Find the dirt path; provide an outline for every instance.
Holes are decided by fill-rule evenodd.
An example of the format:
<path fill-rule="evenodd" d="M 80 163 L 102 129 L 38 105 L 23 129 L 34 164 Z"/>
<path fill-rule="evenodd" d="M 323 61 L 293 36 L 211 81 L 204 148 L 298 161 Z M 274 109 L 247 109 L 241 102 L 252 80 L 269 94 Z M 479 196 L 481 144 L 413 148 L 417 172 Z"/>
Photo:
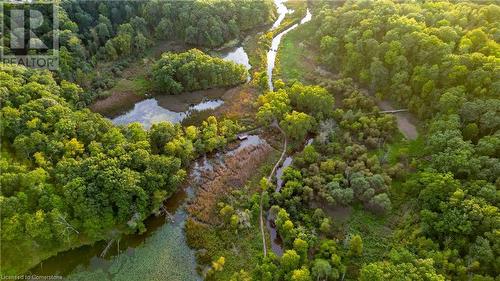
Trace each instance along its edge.
<path fill-rule="evenodd" d="M 396 118 L 398 129 L 402 132 L 405 137 L 410 140 L 415 140 L 418 136 L 418 132 L 416 127 L 414 124 L 414 118 L 411 113 L 405 112 L 399 112 L 394 114 Z M 380 101 L 376 104 L 384 111 L 389 110 L 393 110 L 395 109 L 389 101 L 385 100 L 384 101 Z"/>
<path fill-rule="evenodd" d="M 284 138 L 283 149 L 282 153 L 280 157 L 274 166 L 270 174 L 267 179 L 267 182 L 271 182 L 271 180 L 280 163 L 281 163 L 284 158 L 286 153 L 287 143 L 287 138 L 285 133 L 279 126 L 276 120 L 270 125 L 279 129 L 279 130 L 282 134 Z M 261 236 L 262 234 L 263 247 L 264 257 L 268 256 L 267 255 L 267 250 L 265 236 L 264 228 L 263 207 L 263 196 L 261 196 L 260 201 L 260 212 L 259 216 L 260 224 Z"/>
<path fill-rule="evenodd" d="M 417 129 L 415 125 L 417 119 L 409 112 L 398 112 L 396 113 L 392 113 L 396 118 L 398 128 L 405 137 L 410 140 L 414 140 L 418 137 L 418 133 Z M 318 75 L 327 79 L 334 80 L 338 80 L 340 76 L 325 69 L 320 66 L 317 66 L 315 72 Z M 383 111 L 390 111 L 397 110 L 392 104 L 390 100 L 382 100 L 376 102 L 378 107 Z M 360 91 L 364 94 L 375 99 L 374 94 L 367 89 L 361 87 Z M 338 105 L 338 101 L 336 101 L 336 105 Z"/>

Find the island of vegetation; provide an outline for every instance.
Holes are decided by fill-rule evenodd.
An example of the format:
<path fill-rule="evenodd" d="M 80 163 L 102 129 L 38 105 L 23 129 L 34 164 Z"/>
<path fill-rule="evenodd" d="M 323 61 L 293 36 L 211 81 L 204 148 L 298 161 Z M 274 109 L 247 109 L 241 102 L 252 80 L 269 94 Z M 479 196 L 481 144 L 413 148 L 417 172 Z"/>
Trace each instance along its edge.
<path fill-rule="evenodd" d="M 177 94 L 187 91 L 203 90 L 213 88 L 233 86 L 245 82 L 248 76 L 248 72 L 244 66 L 236 63 L 207 55 L 197 49 L 193 49 L 186 52 L 180 53 L 164 53 L 158 61 L 153 65 L 152 74 L 153 89 L 158 93 Z"/>

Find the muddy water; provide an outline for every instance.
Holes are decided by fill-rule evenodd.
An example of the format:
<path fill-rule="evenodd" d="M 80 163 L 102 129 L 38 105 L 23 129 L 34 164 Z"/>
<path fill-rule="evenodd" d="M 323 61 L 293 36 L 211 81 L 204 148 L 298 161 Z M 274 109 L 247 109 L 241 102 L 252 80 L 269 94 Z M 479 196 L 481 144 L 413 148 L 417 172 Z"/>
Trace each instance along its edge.
<path fill-rule="evenodd" d="M 273 91 L 273 84 L 272 77 L 276 59 L 277 54 L 282 37 L 300 25 L 306 23 L 312 19 L 312 15 L 309 9 L 307 9 L 306 15 L 299 23 L 295 24 L 288 28 L 283 31 L 274 37 L 272 41 L 271 47 L 267 54 L 267 67 L 268 85 L 270 90 Z M 284 15 L 280 14 L 277 21 L 279 21 L 281 16 L 285 17 L 288 10 L 281 11 L 286 13 Z M 279 2 L 282 6 L 284 1 L 276 0 L 275 3 Z M 277 10 L 280 12 L 280 9 Z"/>

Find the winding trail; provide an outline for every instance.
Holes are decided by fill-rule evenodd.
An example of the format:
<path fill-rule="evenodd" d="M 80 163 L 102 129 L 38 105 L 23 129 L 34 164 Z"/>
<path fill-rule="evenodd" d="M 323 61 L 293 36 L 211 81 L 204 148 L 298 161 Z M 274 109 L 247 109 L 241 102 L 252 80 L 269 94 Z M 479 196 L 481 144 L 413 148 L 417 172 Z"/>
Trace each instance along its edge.
<path fill-rule="evenodd" d="M 269 126 L 273 126 L 277 128 L 282 134 L 284 139 L 283 146 L 283 150 L 280 157 L 276 163 L 275 164 L 272 170 L 267 179 L 268 184 L 271 180 L 280 163 L 282 162 L 284 158 L 286 153 L 287 143 L 287 137 L 285 133 L 278 124 L 276 120 Z M 263 249 L 264 257 L 268 256 L 267 255 L 267 250 L 265 236 L 264 228 L 263 209 L 263 197 L 261 194 L 260 203 L 260 212 L 259 216 L 260 224 L 260 228 L 262 237 L 263 245 Z"/>
<path fill-rule="evenodd" d="M 271 46 L 267 54 L 267 64 L 268 86 L 270 91 L 273 91 L 272 73 L 274 68 L 279 47 L 282 37 L 300 25 L 310 21 L 312 17 L 311 11 L 307 8 L 305 16 L 299 22 L 294 24 L 278 34 L 272 39 Z M 278 122 L 275 119 L 269 127 L 277 127 L 282 134 L 284 139 L 283 146 L 283 150 L 279 159 L 276 163 L 266 181 L 270 183 L 274 174 L 285 157 L 287 145 L 287 137 L 284 131 L 279 126 Z M 279 26 L 281 22 L 286 16 L 286 14 L 293 13 L 293 10 L 289 10 L 284 4 L 285 0 L 276 0 L 274 1 L 278 9 L 279 15 L 278 19 L 271 28 L 271 30 Z M 260 201 L 260 215 L 259 213 L 260 228 L 262 237 L 264 258 L 267 256 L 267 251 L 264 227 L 264 221 L 263 198 L 262 194 L 264 191 L 262 189 Z"/>

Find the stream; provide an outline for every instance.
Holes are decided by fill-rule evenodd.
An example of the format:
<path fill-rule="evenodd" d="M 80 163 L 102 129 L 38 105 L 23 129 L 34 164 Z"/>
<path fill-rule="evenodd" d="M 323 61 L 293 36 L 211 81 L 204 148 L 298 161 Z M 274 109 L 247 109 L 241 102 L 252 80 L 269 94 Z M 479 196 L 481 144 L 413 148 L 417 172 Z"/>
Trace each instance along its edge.
<path fill-rule="evenodd" d="M 266 218 L 266 226 L 270 235 L 270 242 L 272 251 L 278 256 L 282 256 L 284 251 L 283 247 L 283 243 L 281 238 L 278 234 L 276 228 L 275 221 L 274 223 L 275 217 L 269 211 Z M 283 175 L 284 169 L 288 167 L 292 164 L 293 160 L 293 156 L 287 156 L 280 167 L 276 171 L 276 185 L 275 192 L 279 192 L 283 185 L 283 181 L 282 177 Z M 311 139 L 307 140 L 306 144 L 303 146 L 311 145 L 313 141 L 312 137 Z"/>
<path fill-rule="evenodd" d="M 179 190 L 164 202 L 165 209 L 173 216 L 173 221 L 167 222 L 165 216 L 151 216 L 144 221 L 146 228 L 145 233 L 124 235 L 119 238 L 119 243 L 114 242 L 105 255 L 100 256 L 107 245 L 107 240 L 65 251 L 45 260 L 30 270 L 27 274 L 46 275 L 62 275 L 67 280 L 162 280 L 170 281 L 189 280 L 202 280 L 197 271 L 197 264 L 194 250 L 187 245 L 184 227 L 187 218 L 186 205 L 196 194 L 196 183 L 201 181 L 200 175 L 206 170 L 223 161 L 224 156 L 234 154 L 245 147 L 259 144 L 264 141 L 257 135 L 250 135 L 235 148 L 223 154 L 219 153 L 210 157 L 205 156 L 195 162 L 189 170 L 189 184 Z M 174 96 L 159 96 L 137 102 L 132 109 L 112 118 L 114 124 L 123 125 L 138 121 L 147 130 L 156 122 L 167 121 L 178 123 L 223 105 L 222 97 L 225 89 L 213 89 Z M 311 19 L 311 14 L 308 9 L 306 16 L 298 23 L 281 32 L 273 40 L 272 47 L 267 56 L 268 60 L 267 72 L 271 83 L 277 50 L 281 39 L 285 34 Z M 219 57 L 242 64 L 248 69 L 251 67 L 246 53 L 241 45 L 215 52 Z M 286 0 L 275 0 L 279 15 L 271 28 L 277 28 L 288 13 L 293 13 L 282 3 Z M 283 250 L 275 229 L 267 218 L 268 230 L 275 239 L 271 241 L 273 251 L 280 254 Z M 281 178 L 284 168 L 293 162 L 289 156 L 277 171 L 278 191 L 282 183 Z"/>
<path fill-rule="evenodd" d="M 305 17 L 301 19 L 300 23 L 297 23 L 286 29 L 274 37 L 272 41 L 271 47 L 267 54 L 267 71 L 269 91 L 273 91 L 273 86 L 272 77 L 276 59 L 280 43 L 281 43 L 282 37 L 299 26 L 300 25 L 310 21 L 312 19 L 312 15 L 309 9 L 307 9 Z M 282 12 L 278 18 L 277 22 L 282 21 L 281 16 L 285 17 L 287 13 L 292 13 L 286 7 L 283 9 L 278 7 L 278 12 Z M 276 1 L 280 3 L 278 5 L 285 5 L 280 1 Z M 273 27 L 274 29 L 274 24 Z"/>
<path fill-rule="evenodd" d="M 299 26 L 310 21 L 312 19 L 312 15 L 309 9 L 307 9 L 306 14 L 301 20 L 300 22 L 293 25 L 281 32 L 272 39 L 271 47 L 267 54 L 267 68 L 268 84 L 270 92 L 274 90 L 272 78 L 273 72 L 280 43 L 281 43 L 282 37 Z M 272 214 L 269 211 L 266 218 L 266 227 L 270 235 L 270 242 L 272 251 L 278 256 L 282 256 L 284 251 L 281 237 L 278 235 Z M 275 0 L 275 3 L 278 7 L 279 16 L 275 23 L 273 24 L 272 29 L 277 28 L 288 13 L 293 13 L 293 10 L 289 10 L 284 4 L 285 0 Z M 292 164 L 293 158 L 289 155 L 283 162 L 283 164 L 277 169 L 276 174 L 277 183 L 275 191 L 279 192 L 282 186 L 283 180 L 282 181 L 283 170 Z M 312 144 L 312 139 L 307 141 L 307 145 Z"/>

